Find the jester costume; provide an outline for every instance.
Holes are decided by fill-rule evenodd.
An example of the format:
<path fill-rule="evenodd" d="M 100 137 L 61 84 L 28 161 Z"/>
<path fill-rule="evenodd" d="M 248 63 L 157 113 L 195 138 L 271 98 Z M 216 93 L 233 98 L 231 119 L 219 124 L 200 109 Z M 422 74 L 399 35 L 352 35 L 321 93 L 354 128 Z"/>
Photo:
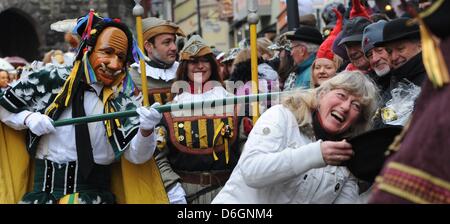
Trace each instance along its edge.
<path fill-rule="evenodd" d="M 63 129 L 54 134 L 42 136 L 36 136 L 29 130 L 27 134 L 27 149 L 35 164 L 34 186 L 33 190 L 22 198 L 22 203 L 104 203 L 127 202 L 128 196 L 119 195 L 117 200 L 111 190 L 111 163 L 123 155 L 138 131 L 139 120 L 135 117 L 103 121 L 89 126 L 83 124 Z M 77 58 L 70 73 L 70 68 L 48 66 L 38 70 L 32 70 L 27 74 L 15 85 L 7 90 L 0 100 L 0 105 L 10 113 L 19 114 L 24 111 L 37 112 L 48 115 L 51 119 L 70 118 L 70 108 L 73 117 L 84 116 L 86 105 L 96 105 L 91 111 L 107 113 L 118 111 L 134 109 L 139 105 L 139 101 L 132 96 L 132 82 L 126 70 L 122 70 L 117 79 L 109 86 L 99 84 L 89 60 L 89 56 L 96 45 L 97 39 L 103 31 L 110 27 L 122 30 L 128 41 L 125 61 L 130 61 L 136 51 L 132 35 L 126 26 L 117 19 L 101 18 L 92 11 L 87 15 L 80 18 L 74 30 L 82 37 Z M 70 147 L 71 141 L 66 138 L 71 136 L 74 130 L 76 140 L 76 160 L 70 160 L 75 156 L 69 151 L 63 151 Z M 113 188 L 120 187 L 120 177 L 113 182 Z M 57 144 L 64 144 L 65 137 L 69 145 L 58 149 Z M 101 140 L 103 130 L 108 140 Z M 82 157 L 88 156 L 90 147 L 90 162 Z M 121 193 L 126 194 L 127 189 L 123 189 Z M 121 171 L 125 174 L 126 170 L 122 167 Z M 72 133 L 67 136 L 61 136 L 65 134 Z M 86 97 L 86 103 L 82 102 Z"/>

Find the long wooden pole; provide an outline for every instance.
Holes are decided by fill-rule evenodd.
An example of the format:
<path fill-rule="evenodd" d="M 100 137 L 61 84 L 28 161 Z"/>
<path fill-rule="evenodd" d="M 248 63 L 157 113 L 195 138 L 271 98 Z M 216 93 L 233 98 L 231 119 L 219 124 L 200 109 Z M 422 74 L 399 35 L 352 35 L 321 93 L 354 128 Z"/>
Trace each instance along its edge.
<path fill-rule="evenodd" d="M 252 88 L 252 94 L 258 94 L 258 88 L 259 84 L 258 75 L 258 63 L 257 40 L 257 32 L 256 25 L 259 20 L 257 13 L 257 4 L 255 0 L 250 0 L 249 8 L 249 12 L 247 20 L 249 24 L 250 28 L 250 39 L 251 61 L 251 66 Z M 259 105 L 257 101 L 252 103 L 252 107 L 253 123 L 255 124 L 259 116 Z"/>
<path fill-rule="evenodd" d="M 204 108 L 220 106 L 228 105 L 233 104 L 243 104 L 248 102 L 263 101 L 269 99 L 273 100 L 277 100 L 281 95 L 294 93 L 292 91 L 288 91 L 286 92 L 277 92 L 257 94 L 248 95 L 242 96 L 228 97 L 220 99 L 204 101 L 184 103 L 178 104 L 167 104 L 154 107 L 159 113 L 175 111 L 186 109 L 197 108 Z M 82 117 L 66 119 L 58 120 L 53 122 L 53 125 L 56 127 L 75 124 L 95 122 L 111 119 L 136 116 L 138 115 L 135 110 L 130 110 L 126 111 L 116 112 L 111 113 L 94 115 Z"/>
<path fill-rule="evenodd" d="M 133 9 L 133 15 L 136 16 L 136 30 L 137 36 L 138 46 L 142 52 L 145 52 L 142 28 L 142 16 L 144 12 L 144 11 L 143 7 L 139 4 L 140 0 L 139 1 L 135 0 L 136 5 Z M 148 91 L 147 81 L 146 70 L 145 62 L 143 58 L 140 58 L 141 81 L 142 83 L 143 105 L 145 106 L 149 106 Z"/>

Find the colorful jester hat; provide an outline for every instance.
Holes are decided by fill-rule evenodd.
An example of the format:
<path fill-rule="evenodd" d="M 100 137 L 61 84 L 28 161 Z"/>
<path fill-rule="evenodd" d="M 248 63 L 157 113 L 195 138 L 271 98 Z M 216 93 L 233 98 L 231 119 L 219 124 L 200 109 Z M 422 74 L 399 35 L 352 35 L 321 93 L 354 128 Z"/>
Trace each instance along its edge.
<path fill-rule="evenodd" d="M 332 50 L 333 43 L 338 35 L 342 29 L 343 21 L 343 17 L 339 11 L 335 8 L 332 9 L 336 15 L 337 19 L 336 25 L 330 34 L 324 42 L 320 45 L 316 58 L 326 58 L 333 61 L 334 58 L 334 54 Z"/>
<path fill-rule="evenodd" d="M 357 17 L 363 17 L 368 19 L 371 20 L 369 14 L 365 8 L 361 3 L 360 0 L 352 0 L 352 9 L 351 9 L 349 18 L 351 19 Z"/>

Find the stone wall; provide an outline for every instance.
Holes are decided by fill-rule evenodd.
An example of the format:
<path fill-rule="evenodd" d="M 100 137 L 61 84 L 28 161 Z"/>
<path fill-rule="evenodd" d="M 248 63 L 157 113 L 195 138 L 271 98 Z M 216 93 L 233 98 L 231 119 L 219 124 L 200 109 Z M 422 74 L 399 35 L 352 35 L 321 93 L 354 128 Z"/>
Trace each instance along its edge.
<path fill-rule="evenodd" d="M 0 3 L 0 14 L 7 10 L 13 10 L 17 15 L 25 18 L 35 28 L 36 34 L 39 44 L 39 58 L 33 58 L 41 60 L 45 52 L 52 49 L 60 49 L 64 50 L 68 47 L 64 42 L 64 34 L 54 31 L 50 29 L 50 24 L 60 20 L 67 19 L 76 18 L 87 13 L 91 8 L 96 10 L 101 16 L 115 18 L 121 18 L 123 22 L 130 26 L 130 28 L 134 33 L 135 25 L 135 19 L 132 15 L 132 9 L 134 6 L 134 1 L 130 0 L 2 0 Z M 1 38 L 0 45 L 11 44 L 5 42 L 12 42 L 11 39 Z M 14 18 L 13 21 L 6 21 L 9 23 L 14 23 Z M 14 36 L 14 32 L 10 34 Z"/>

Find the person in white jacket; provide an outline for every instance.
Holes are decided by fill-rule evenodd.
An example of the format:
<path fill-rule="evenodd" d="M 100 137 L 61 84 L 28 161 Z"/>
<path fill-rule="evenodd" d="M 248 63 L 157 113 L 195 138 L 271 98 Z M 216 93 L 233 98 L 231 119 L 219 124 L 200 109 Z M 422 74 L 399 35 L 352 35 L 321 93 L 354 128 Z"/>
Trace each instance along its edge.
<path fill-rule="evenodd" d="M 346 167 L 338 165 L 352 157 L 352 147 L 345 139 L 365 131 L 370 127 L 370 122 L 377 105 L 377 89 L 373 82 L 367 77 L 358 72 L 343 72 L 323 83 L 320 87 L 310 90 L 305 90 L 285 98 L 281 105 L 276 105 L 265 112 L 259 119 L 250 134 L 238 163 L 229 180 L 212 202 L 217 204 L 224 203 L 251 203 L 255 204 L 280 203 L 356 203 L 360 201 L 358 190 L 357 180 Z"/>

